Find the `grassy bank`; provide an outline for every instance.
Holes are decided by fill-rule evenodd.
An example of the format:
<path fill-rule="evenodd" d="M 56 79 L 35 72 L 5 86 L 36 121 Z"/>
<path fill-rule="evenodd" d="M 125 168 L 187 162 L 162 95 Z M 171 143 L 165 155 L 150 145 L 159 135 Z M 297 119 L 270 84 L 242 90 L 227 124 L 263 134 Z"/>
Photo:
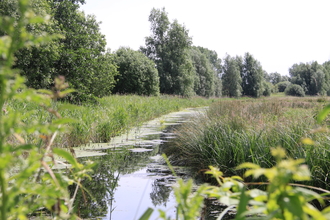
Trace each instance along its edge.
<path fill-rule="evenodd" d="M 309 184 L 330 189 L 330 182 L 327 175 L 330 171 L 330 144 L 327 134 L 314 131 L 320 126 L 316 124 L 315 116 L 324 105 L 330 101 L 323 98 L 304 98 L 274 97 L 262 99 L 221 100 L 212 104 L 207 115 L 196 118 L 193 122 L 184 124 L 178 132 L 179 136 L 178 140 L 175 146 L 167 150 L 167 154 L 170 155 L 171 163 L 191 166 L 197 169 L 206 169 L 210 165 L 218 167 L 227 175 L 242 175 L 244 171 L 239 171 L 234 168 L 240 164 L 246 162 L 250 162 L 258 164 L 264 167 L 272 167 L 276 163 L 270 153 L 271 147 L 281 146 L 286 149 L 289 157 L 296 158 L 304 158 L 312 171 L 313 179 Z M 302 138 L 309 138 L 314 140 L 314 145 L 307 145 L 302 143 Z"/>
<path fill-rule="evenodd" d="M 91 142 L 97 143 L 100 142 L 108 142 L 114 136 L 123 133 L 130 127 L 137 126 L 146 121 L 174 111 L 178 111 L 184 108 L 190 107 L 207 106 L 215 100 L 196 97 L 187 99 L 171 96 L 147 97 L 131 95 L 119 96 L 118 94 L 100 99 L 98 104 L 92 104 L 80 106 L 68 106 L 68 104 L 60 102 L 54 103 L 53 108 L 58 110 L 63 118 L 71 118 L 77 120 L 68 127 L 62 129 L 66 130 L 57 138 L 56 145 L 63 147 L 69 146 L 72 147 Z M 55 118 L 40 107 L 32 103 L 26 103 L 15 101 L 11 101 L 6 108 L 8 111 L 19 112 L 25 116 L 22 126 L 25 124 L 35 124 L 49 122 Z M 24 138 L 37 144 L 40 134 L 30 134 L 27 132 Z"/>

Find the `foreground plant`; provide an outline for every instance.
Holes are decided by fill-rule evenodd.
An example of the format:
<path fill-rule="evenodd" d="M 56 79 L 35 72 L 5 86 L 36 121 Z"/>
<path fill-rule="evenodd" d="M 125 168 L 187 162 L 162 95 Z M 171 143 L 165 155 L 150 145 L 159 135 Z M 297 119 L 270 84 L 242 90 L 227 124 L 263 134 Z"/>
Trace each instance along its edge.
<path fill-rule="evenodd" d="M 182 179 L 178 181 L 178 186 L 174 187 L 175 196 L 177 201 L 177 220 L 194 220 L 200 217 L 204 198 L 216 198 L 221 203 L 228 207 L 218 216 L 218 220 L 222 219 L 230 210 L 236 213 L 235 220 L 252 219 L 313 219 L 317 220 L 324 219 L 330 219 L 330 206 L 321 211 L 311 204 L 312 201 L 318 201 L 321 205 L 325 204 L 323 197 L 329 195 L 330 192 L 322 189 L 296 183 L 296 182 L 310 180 L 310 172 L 303 159 L 296 159 L 286 158 L 286 154 L 285 149 L 279 148 L 270 150 L 278 163 L 272 168 L 263 168 L 256 164 L 252 163 L 243 163 L 236 169 L 246 169 L 245 177 L 251 176 L 256 179 L 262 176 L 267 177 L 267 182 L 243 182 L 242 178 L 237 176 L 229 177 L 223 177 L 223 173 L 214 167 L 210 166 L 210 170 L 205 173 L 211 175 L 216 179 L 218 186 L 209 186 L 205 184 L 198 187 L 193 187 L 192 179 L 185 183 Z M 150 207 L 139 220 L 148 220 L 153 210 Z M 255 188 L 248 189 L 253 185 L 267 185 L 266 191 Z M 170 219 L 163 210 L 159 210 L 160 214 L 160 219 Z M 322 191 L 320 195 L 317 190 Z"/>
<path fill-rule="evenodd" d="M 75 215 L 71 214 L 73 202 L 78 186 L 72 199 L 67 189 L 69 184 L 76 183 L 79 187 L 81 178 L 88 177 L 88 172 L 92 165 L 84 166 L 78 163 L 74 157 L 68 151 L 61 149 L 53 149 L 52 145 L 58 133 L 65 129 L 65 124 L 72 121 L 69 119 L 65 119 L 53 108 L 55 100 L 64 96 L 73 90 L 68 90 L 63 78 L 55 79 L 55 87 L 53 91 L 39 91 L 25 88 L 24 79 L 18 74 L 18 70 L 13 70 L 14 60 L 14 53 L 21 48 L 40 44 L 51 40 L 59 36 L 34 36 L 27 31 L 26 26 L 42 25 L 46 22 L 45 18 L 36 16 L 30 9 L 28 0 L 21 0 L 17 2 L 20 15 L 18 21 L 10 17 L 1 17 L 0 24 L 5 35 L 0 38 L 0 107 L 1 111 L 0 118 L 0 219 L 27 219 L 32 215 L 40 215 L 40 219 L 46 217 L 37 213 L 41 208 L 45 208 L 52 212 L 55 219 L 74 219 Z M 49 123 L 37 121 L 28 124 L 24 123 L 26 116 L 10 108 L 7 103 L 13 99 L 34 102 L 42 106 L 50 115 Z M 55 171 L 51 167 L 57 165 L 57 157 L 63 157 L 71 166 L 69 175 Z M 39 144 L 33 144 L 23 137 L 37 133 L 40 137 Z"/>

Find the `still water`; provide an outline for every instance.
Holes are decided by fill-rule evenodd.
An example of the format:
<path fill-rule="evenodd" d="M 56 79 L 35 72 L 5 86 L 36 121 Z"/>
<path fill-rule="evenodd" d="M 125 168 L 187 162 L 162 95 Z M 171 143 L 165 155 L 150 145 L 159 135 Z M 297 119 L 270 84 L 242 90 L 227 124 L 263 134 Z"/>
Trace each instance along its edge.
<path fill-rule="evenodd" d="M 151 219 L 156 219 L 159 215 L 158 209 L 163 210 L 174 219 L 175 217 L 175 199 L 172 190 L 172 186 L 176 181 L 161 156 L 163 148 L 167 147 L 175 136 L 172 131 L 193 115 L 199 114 L 204 109 L 186 109 L 188 110 L 167 115 L 144 124 L 134 129 L 119 137 L 113 138 L 110 143 L 96 144 L 91 144 L 81 148 L 82 153 L 80 159 L 81 161 L 88 160 L 96 161 L 98 165 L 95 169 L 91 180 L 86 180 L 81 184 L 86 188 L 86 192 L 80 191 L 76 198 L 75 205 L 77 212 L 81 217 L 87 219 L 128 220 L 139 219 L 144 212 L 150 207 L 154 209 Z M 186 172 L 184 168 L 175 167 L 175 173 L 181 177 L 184 177 Z M 90 151 L 91 156 L 85 157 Z"/>

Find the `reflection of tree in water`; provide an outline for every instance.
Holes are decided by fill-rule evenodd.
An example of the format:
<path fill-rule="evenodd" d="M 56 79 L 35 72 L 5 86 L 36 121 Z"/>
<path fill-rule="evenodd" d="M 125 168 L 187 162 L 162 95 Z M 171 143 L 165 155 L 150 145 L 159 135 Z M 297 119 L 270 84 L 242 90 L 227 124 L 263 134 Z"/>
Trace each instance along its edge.
<path fill-rule="evenodd" d="M 155 154 L 151 151 L 147 152 L 134 153 L 124 148 L 120 151 L 113 149 L 107 150 L 107 155 L 95 157 L 79 158 L 79 162 L 84 163 L 84 161 L 91 160 L 97 163 L 97 166 L 93 168 L 93 172 L 91 176 L 91 180 L 87 178 L 80 182 L 84 188 L 78 191 L 74 204 L 75 211 L 79 214 L 80 217 L 85 218 L 104 216 L 108 213 L 108 204 L 112 211 L 113 196 L 115 191 L 118 186 L 119 175 L 131 173 L 139 169 L 147 163 L 149 162 L 149 157 Z M 69 187 L 72 194 L 77 186 L 73 185 Z"/>
<path fill-rule="evenodd" d="M 86 178 L 81 182 L 83 189 L 80 189 L 78 193 L 74 202 L 74 206 L 78 214 L 83 218 L 91 217 L 102 216 L 106 215 L 108 211 L 108 203 L 112 198 L 115 190 L 118 185 L 119 171 L 121 165 L 129 153 L 127 152 L 108 151 L 109 154 L 99 157 L 80 158 L 80 162 L 83 163 L 87 160 L 91 160 L 97 163 L 96 168 L 95 166 L 91 175 L 91 180 Z M 71 192 L 73 193 L 75 186 L 71 186 Z"/>
<path fill-rule="evenodd" d="M 152 192 L 150 193 L 150 197 L 154 206 L 160 205 L 164 205 L 166 208 L 166 202 L 168 201 L 169 197 L 170 194 L 172 190 L 171 186 L 168 186 L 167 184 L 167 180 L 164 178 L 160 179 L 156 179 L 152 185 Z"/>

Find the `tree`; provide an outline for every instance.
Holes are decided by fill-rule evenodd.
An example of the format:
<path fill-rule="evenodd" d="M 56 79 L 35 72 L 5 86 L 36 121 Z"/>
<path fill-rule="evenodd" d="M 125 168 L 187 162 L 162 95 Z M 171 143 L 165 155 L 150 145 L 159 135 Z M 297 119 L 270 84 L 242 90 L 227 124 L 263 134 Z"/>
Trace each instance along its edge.
<path fill-rule="evenodd" d="M 155 63 L 143 54 L 144 53 L 127 48 L 122 47 L 116 51 L 115 63 L 119 68 L 119 75 L 116 76 L 117 83 L 113 91 L 115 93 L 128 93 L 142 95 L 159 95 L 159 78 L 157 69 L 155 67 Z"/>
<path fill-rule="evenodd" d="M 206 56 L 206 57 L 210 63 L 212 69 L 214 73 L 214 94 L 216 97 L 220 97 L 222 94 L 222 86 L 221 77 L 222 69 L 221 62 L 222 62 L 220 58 L 218 58 L 216 51 L 210 50 L 206 48 L 198 46 L 199 47 L 192 47 L 199 50 L 202 54 Z"/>
<path fill-rule="evenodd" d="M 38 88 L 50 88 L 51 85 L 56 74 L 54 62 L 59 58 L 59 53 L 60 45 L 57 39 L 42 45 L 23 48 L 19 50 L 15 53 L 16 61 L 14 67 L 21 70 L 21 75 L 26 76 L 26 83 L 28 87 Z M 26 28 L 29 33 L 38 36 L 42 36 L 46 34 L 52 35 L 59 32 L 59 29 L 56 20 L 52 17 L 47 16 L 52 13 L 52 9 L 46 0 L 34 0 L 29 2 L 30 7 L 36 16 L 49 17 L 47 23 L 39 24 L 28 24 Z M 0 13 L 1 17 L 5 16 L 9 16 L 13 18 L 17 21 L 21 16 L 18 12 L 18 0 L 4 0 L 0 2 Z M 0 35 L 4 34 L 3 30 L 0 30 Z"/>
<path fill-rule="evenodd" d="M 251 54 L 247 53 L 246 53 L 243 60 L 242 84 L 243 94 L 244 95 L 254 97 L 260 97 L 262 94 L 263 90 L 262 86 L 263 76 L 263 71 L 261 66 L 260 63 L 256 60 L 254 58 Z"/>
<path fill-rule="evenodd" d="M 152 9 L 149 19 L 151 26 L 152 35 L 146 38 L 146 47 L 141 47 L 141 51 L 156 63 L 160 79 L 160 93 L 174 94 L 188 96 L 193 94 L 193 83 L 194 77 L 193 66 L 188 53 L 191 46 L 191 39 L 188 34 L 188 30 L 183 26 L 179 24 L 177 20 L 174 20 L 174 22 L 170 23 L 164 8 L 162 10 L 156 9 Z"/>
<path fill-rule="evenodd" d="M 276 72 L 272 73 L 270 73 L 269 76 L 269 82 L 273 84 L 273 85 L 277 84 L 282 81 L 282 77 L 281 74 L 280 74 Z"/>
<path fill-rule="evenodd" d="M 84 3 L 84 1 L 79 0 L 75 1 L 69 0 L 57 0 L 52 2 L 52 7 L 54 11 L 54 17 L 57 21 L 65 38 L 60 40 L 61 47 L 60 56 L 56 63 L 57 73 L 66 77 L 72 87 L 78 91 L 75 98 L 78 101 L 90 96 L 96 96 L 101 97 L 105 95 L 109 95 L 115 83 L 114 76 L 118 73 L 112 61 L 111 55 L 105 52 L 106 41 L 105 40 L 105 36 L 100 33 L 99 22 L 96 21 L 95 16 L 88 15 L 86 16 L 83 12 L 79 11 L 79 3 Z"/>
<path fill-rule="evenodd" d="M 216 74 L 213 70 L 211 64 L 204 54 L 198 49 L 198 48 L 194 47 L 190 50 L 190 55 L 193 63 L 196 76 L 195 75 L 194 86 L 194 91 L 195 91 L 197 95 L 202 96 L 209 97 L 214 95 L 215 91 L 215 80 Z"/>
<path fill-rule="evenodd" d="M 38 88 L 50 88 L 53 82 L 53 78 L 59 75 L 65 76 L 71 87 L 77 90 L 75 98 L 81 100 L 86 99 L 86 97 L 95 96 L 99 97 L 110 94 L 115 82 L 114 77 L 117 73 L 110 54 L 105 53 L 105 38 L 100 32 L 99 25 L 94 16 L 87 16 L 79 10 L 79 4 L 83 4 L 85 0 L 31 0 L 30 4 L 35 14 L 40 15 L 51 14 L 48 23 L 44 24 L 29 24 L 26 29 L 35 35 L 43 36 L 46 34 L 61 34 L 61 38 L 40 46 L 21 49 L 15 54 L 16 58 L 16 62 L 15 67 L 22 69 L 22 73 L 27 79 L 26 83 L 29 87 Z M 16 20 L 21 16 L 17 11 L 17 1 L 13 0 L 5 0 L 0 2 L 0 15 L 10 15 Z"/>
<path fill-rule="evenodd" d="M 289 71 L 291 78 L 290 80 L 292 84 L 296 84 L 301 86 L 306 94 L 309 95 L 316 95 L 320 94 L 321 95 L 326 94 L 327 91 L 329 86 L 328 85 L 328 77 L 326 69 L 315 61 L 314 62 L 306 63 L 294 64 L 289 70 Z"/>
<path fill-rule="evenodd" d="M 241 86 L 242 80 L 241 76 L 239 63 L 236 58 L 234 58 L 229 55 L 227 55 L 224 60 L 223 68 L 222 81 L 223 85 L 222 86 L 223 95 L 231 97 L 240 97 L 242 94 L 242 88 Z"/>

